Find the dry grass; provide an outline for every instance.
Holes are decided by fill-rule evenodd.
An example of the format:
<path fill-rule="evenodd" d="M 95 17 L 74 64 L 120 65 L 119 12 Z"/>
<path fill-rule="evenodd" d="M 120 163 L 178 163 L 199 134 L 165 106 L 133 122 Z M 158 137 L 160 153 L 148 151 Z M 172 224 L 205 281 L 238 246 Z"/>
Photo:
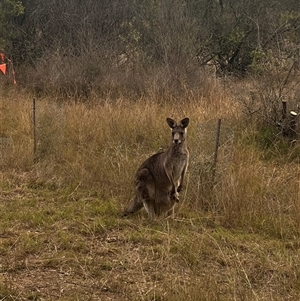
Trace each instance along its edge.
<path fill-rule="evenodd" d="M 116 101 L 96 99 L 87 104 L 73 103 L 58 104 L 49 99 L 37 99 L 37 162 L 34 163 L 32 127 L 32 101 L 30 96 L 14 92 L 0 96 L 1 139 L 0 206 L 0 300 L 229 300 L 298 300 L 300 296 L 299 238 L 300 230 L 299 166 L 292 160 L 263 160 L 261 150 L 247 140 L 254 128 L 242 126 L 236 104 L 215 82 L 199 100 L 191 96 L 184 100 L 167 100 L 143 99 L 133 102 L 122 98 Z M 189 145 L 192 155 L 188 178 L 175 218 L 149 222 L 144 212 L 127 219 L 120 218 L 120 211 L 132 196 L 133 190 L 132 180 L 134 172 L 143 159 L 169 143 L 169 132 L 165 121 L 166 117 L 180 118 L 190 116 Z M 210 174 L 217 118 L 222 118 L 222 138 L 227 139 L 232 132 L 236 133 L 229 147 L 221 145 L 216 177 L 213 182 Z"/>

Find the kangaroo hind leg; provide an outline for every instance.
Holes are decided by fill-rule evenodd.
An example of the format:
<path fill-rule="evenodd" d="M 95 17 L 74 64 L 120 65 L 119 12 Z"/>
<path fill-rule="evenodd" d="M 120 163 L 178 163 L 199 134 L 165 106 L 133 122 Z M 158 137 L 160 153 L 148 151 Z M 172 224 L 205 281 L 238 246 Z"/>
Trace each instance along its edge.
<path fill-rule="evenodd" d="M 139 170 L 136 176 L 136 192 L 137 198 L 139 198 L 143 204 L 145 209 L 148 214 L 150 219 L 154 219 L 155 217 L 155 199 L 153 199 L 153 188 L 155 191 L 154 185 L 154 181 L 152 176 L 150 172 L 147 168 L 142 168 L 144 169 Z"/>

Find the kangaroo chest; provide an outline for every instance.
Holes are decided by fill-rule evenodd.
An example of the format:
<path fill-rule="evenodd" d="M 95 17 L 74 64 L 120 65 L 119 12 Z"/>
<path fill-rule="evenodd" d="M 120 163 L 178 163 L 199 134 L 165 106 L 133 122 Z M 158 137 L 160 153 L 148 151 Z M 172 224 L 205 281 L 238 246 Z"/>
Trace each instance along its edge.
<path fill-rule="evenodd" d="M 167 160 L 165 165 L 167 173 L 171 174 L 174 181 L 178 181 L 180 178 L 183 171 L 187 164 L 187 154 L 181 153 L 177 154 L 175 155 L 177 156 L 172 156 L 172 160 Z"/>
<path fill-rule="evenodd" d="M 181 156 L 177 158 L 177 157 L 173 160 L 172 165 L 172 171 L 174 179 L 178 178 L 180 177 L 182 172 L 186 165 L 187 161 L 187 156 L 183 154 Z"/>

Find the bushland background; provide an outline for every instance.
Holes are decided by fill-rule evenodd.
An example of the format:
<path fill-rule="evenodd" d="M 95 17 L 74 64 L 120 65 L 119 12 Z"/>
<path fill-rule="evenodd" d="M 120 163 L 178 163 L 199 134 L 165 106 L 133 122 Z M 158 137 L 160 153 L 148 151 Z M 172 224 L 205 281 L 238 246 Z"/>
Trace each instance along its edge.
<path fill-rule="evenodd" d="M 0 3 L 0 49 L 5 53 L 8 73 L 0 77 L 0 211 L 0 300 L 299 300 L 300 294 L 300 208 L 298 120 L 299 98 L 300 4 L 298 0 L 256 1 L 170 1 L 61 1 L 5 0 Z M 150 222 L 143 211 L 127 219 L 120 218 L 120 213 L 133 195 L 133 178 L 135 170 L 146 157 L 168 146 L 170 139 L 165 117 L 180 119 L 187 116 L 192 120 L 187 133 L 192 158 L 185 186 L 174 218 Z M 215 158 L 218 118 L 222 120 L 217 162 Z M 18 83 L 13 84 L 13 75 Z"/>

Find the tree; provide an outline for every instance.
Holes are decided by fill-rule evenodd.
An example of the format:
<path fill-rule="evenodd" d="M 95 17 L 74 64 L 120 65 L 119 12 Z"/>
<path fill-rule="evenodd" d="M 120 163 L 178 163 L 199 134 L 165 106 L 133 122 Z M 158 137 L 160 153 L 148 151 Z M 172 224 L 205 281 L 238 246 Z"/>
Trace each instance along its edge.
<path fill-rule="evenodd" d="M 16 30 L 15 26 L 13 26 L 15 18 L 23 14 L 24 12 L 24 8 L 21 1 L 15 0 L 2 0 L 0 3 L 0 49 L 6 49 L 6 50 L 10 48 L 13 38 L 15 38 L 17 34 L 17 30 Z"/>
<path fill-rule="evenodd" d="M 200 63 L 205 65 L 208 61 L 215 64 L 220 74 L 229 74 L 236 73 L 245 74 L 252 69 L 253 61 L 257 58 L 257 54 L 265 53 L 270 50 L 274 50 L 284 43 L 289 42 L 291 37 L 299 37 L 300 23 L 300 2 L 297 0 L 267 0 L 263 1 L 257 0 L 250 1 L 244 0 L 226 0 L 220 1 L 208 0 L 199 2 L 190 0 L 190 15 L 195 19 L 199 29 L 198 34 L 198 55 Z"/>
<path fill-rule="evenodd" d="M 29 84 L 39 85 L 43 91 L 46 86 L 51 86 L 65 93 L 74 90 L 79 94 L 95 87 L 102 91 L 108 86 L 114 91 L 130 86 L 139 93 L 152 84 L 155 89 L 168 91 L 172 89 L 186 91 L 193 87 L 198 87 L 203 65 L 214 64 L 220 75 L 236 74 L 246 76 L 249 72 L 258 74 L 274 64 L 299 61 L 300 21 L 300 4 L 298 0 L 141 0 L 22 0 L 26 13 L 18 0 L 2 0 L 1 4 L 0 19 L 2 44 L 11 47 L 15 65 L 26 67 L 26 75 L 21 77 L 25 84 L 27 75 Z M 22 31 L 22 35 L 17 35 L 18 29 Z"/>

